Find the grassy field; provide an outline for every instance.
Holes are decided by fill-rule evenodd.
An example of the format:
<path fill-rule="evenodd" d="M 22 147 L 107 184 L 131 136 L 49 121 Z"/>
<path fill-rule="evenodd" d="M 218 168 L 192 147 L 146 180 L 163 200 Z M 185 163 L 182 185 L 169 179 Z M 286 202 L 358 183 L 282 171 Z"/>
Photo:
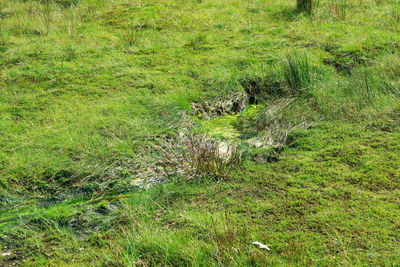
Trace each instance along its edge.
<path fill-rule="evenodd" d="M 400 2 L 395 0 L 314 0 L 311 13 L 300 11 L 293 0 L 199 0 L 177 1 L 155 0 L 1 0 L 0 7 L 0 265 L 71 266 L 236 265 L 372 265 L 395 266 L 400 263 L 400 45 Z M 229 152 L 237 158 L 221 155 L 220 146 L 233 147 Z M 254 240 L 269 245 L 270 252 L 253 246 Z M 158 182 L 150 186 L 137 186 L 141 180 Z"/>

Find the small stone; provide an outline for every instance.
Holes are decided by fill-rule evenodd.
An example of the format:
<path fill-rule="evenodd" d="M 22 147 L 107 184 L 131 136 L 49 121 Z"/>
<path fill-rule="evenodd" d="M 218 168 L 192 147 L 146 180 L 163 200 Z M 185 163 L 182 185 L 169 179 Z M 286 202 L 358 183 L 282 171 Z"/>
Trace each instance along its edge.
<path fill-rule="evenodd" d="M 8 251 L 1 254 L 2 257 L 6 257 L 11 255 L 11 253 L 12 252 Z"/>

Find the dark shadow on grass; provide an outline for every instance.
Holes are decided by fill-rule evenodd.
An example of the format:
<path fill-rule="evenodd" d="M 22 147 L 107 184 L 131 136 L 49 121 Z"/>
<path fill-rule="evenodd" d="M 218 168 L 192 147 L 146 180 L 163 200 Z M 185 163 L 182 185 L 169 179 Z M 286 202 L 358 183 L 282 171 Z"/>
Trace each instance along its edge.
<path fill-rule="evenodd" d="M 279 11 L 280 12 L 275 13 L 273 17 L 278 20 L 283 21 L 281 20 L 286 21 L 291 22 L 289 21 L 294 21 L 304 12 L 302 12 L 296 8 L 290 7 L 285 7 L 284 9 Z"/>

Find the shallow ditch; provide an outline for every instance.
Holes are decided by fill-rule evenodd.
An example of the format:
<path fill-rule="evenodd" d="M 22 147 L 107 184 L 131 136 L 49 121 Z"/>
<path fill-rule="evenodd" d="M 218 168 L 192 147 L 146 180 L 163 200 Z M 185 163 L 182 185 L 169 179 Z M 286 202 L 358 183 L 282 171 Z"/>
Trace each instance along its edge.
<path fill-rule="evenodd" d="M 80 218 L 86 217 L 95 218 L 108 217 L 108 212 L 104 212 L 104 208 L 117 199 L 136 190 L 140 190 L 145 189 L 154 184 L 165 181 L 156 162 L 147 161 L 148 165 L 137 167 L 131 180 L 123 181 L 125 190 L 120 191 L 113 189 L 103 195 L 96 194 L 97 190 L 87 190 L 87 186 L 83 185 L 82 188 L 70 188 L 65 191 L 52 194 L 27 200 L 20 204 L 16 203 L 0 216 L 0 232 L 18 225 L 22 223 L 36 223 L 40 221 L 40 218 L 47 218 L 69 217 L 72 223 L 76 221 L 76 215 Z M 243 136 L 243 132 L 238 126 L 238 122 L 241 116 L 245 116 L 255 112 L 259 106 L 254 105 L 250 105 L 254 99 L 250 96 L 244 93 L 238 93 L 229 98 L 193 104 L 193 117 L 200 118 L 200 126 L 207 134 L 211 139 L 220 140 L 220 152 L 222 156 L 230 145 L 240 145 L 244 141 L 250 143 Z M 253 146 L 261 145 L 261 142 L 255 142 Z M 99 205 L 100 201 L 104 204 Z"/>

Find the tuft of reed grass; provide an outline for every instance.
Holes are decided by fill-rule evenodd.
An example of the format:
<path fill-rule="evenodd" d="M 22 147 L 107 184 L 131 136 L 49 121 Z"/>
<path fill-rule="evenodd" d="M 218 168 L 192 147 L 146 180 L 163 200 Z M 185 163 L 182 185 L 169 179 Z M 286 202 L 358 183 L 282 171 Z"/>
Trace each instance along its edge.
<path fill-rule="evenodd" d="M 78 19 L 79 19 L 77 7 L 72 3 L 71 5 L 66 13 L 66 28 L 68 33 L 68 37 L 71 38 L 75 38 L 77 34 L 77 29 L 79 21 Z"/>
<path fill-rule="evenodd" d="M 313 67 L 310 65 L 309 60 L 306 54 L 300 55 L 296 51 L 287 55 L 281 66 L 284 81 L 290 94 L 297 95 L 302 95 L 309 94 L 313 80 Z"/>
<path fill-rule="evenodd" d="M 52 12 L 51 7 L 51 0 L 43 0 L 42 2 L 42 6 L 41 15 L 46 31 L 46 35 L 48 35 L 50 33 L 51 29 L 51 24 L 52 20 L 51 13 Z"/>
<path fill-rule="evenodd" d="M 229 178 L 230 174 L 234 167 L 240 160 L 241 154 L 237 146 L 227 144 L 224 142 L 211 139 L 207 135 L 193 134 L 181 134 L 179 141 L 173 142 L 168 142 L 164 148 L 160 146 L 155 146 L 156 150 L 160 151 L 164 157 L 162 160 L 164 169 L 164 173 L 168 178 L 181 176 L 186 177 L 189 179 L 199 179 L 210 178 L 217 181 L 227 179 Z"/>
<path fill-rule="evenodd" d="M 128 26 L 127 30 L 124 36 L 125 36 L 125 39 L 128 46 L 134 46 L 138 41 L 140 37 L 140 32 L 144 24 L 142 23 L 138 25 L 132 22 L 128 25 Z"/>
<path fill-rule="evenodd" d="M 398 79 L 397 81 L 389 77 L 385 74 L 379 73 L 375 71 L 370 71 L 363 69 L 353 74 L 346 89 L 347 92 L 353 96 L 358 96 L 359 100 L 370 104 L 378 97 L 386 95 L 387 96 L 396 97 L 400 96 L 400 85 Z"/>
<path fill-rule="evenodd" d="M 339 2 L 335 1 L 336 2 L 330 1 L 329 2 L 329 9 L 332 16 L 336 19 L 340 20 L 344 20 L 346 17 L 348 5 L 347 0 L 339 0 Z"/>

